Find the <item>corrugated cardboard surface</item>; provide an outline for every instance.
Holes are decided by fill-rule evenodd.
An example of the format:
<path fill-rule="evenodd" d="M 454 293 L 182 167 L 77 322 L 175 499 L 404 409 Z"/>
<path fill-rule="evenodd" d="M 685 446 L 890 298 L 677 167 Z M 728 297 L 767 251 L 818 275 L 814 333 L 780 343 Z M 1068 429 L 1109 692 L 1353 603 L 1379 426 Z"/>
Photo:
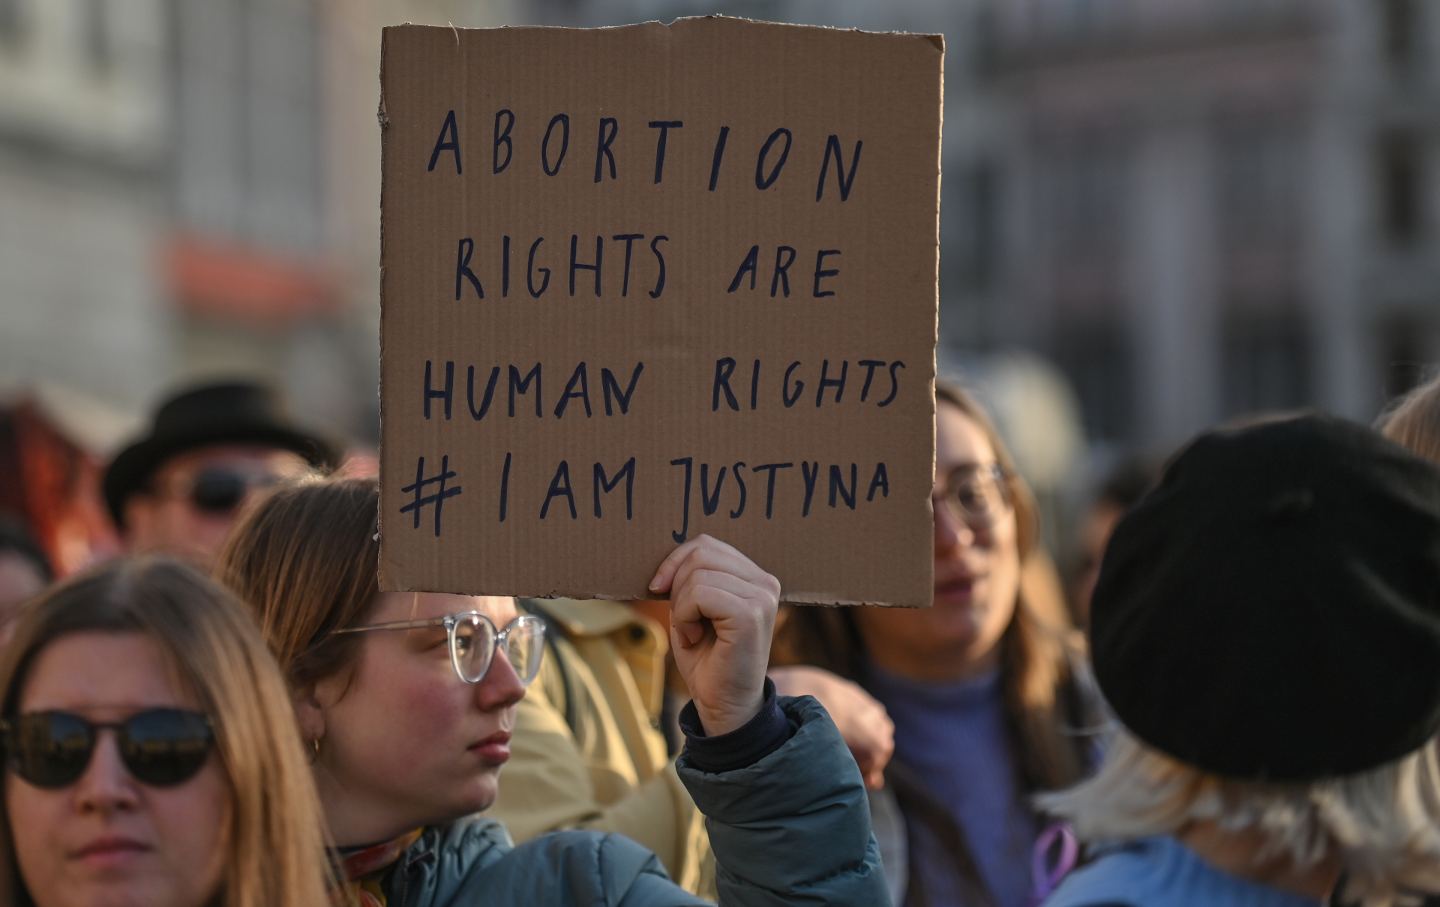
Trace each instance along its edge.
<path fill-rule="evenodd" d="M 680 530 L 726 539 L 778 577 L 790 602 L 924 604 L 931 598 L 934 347 L 936 343 L 942 41 L 938 36 L 867 33 L 711 18 L 605 29 L 392 27 L 383 37 L 381 581 L 386 589 L 637 599 Z M 679 122 L 666 131 L 663 167 L 656 183 L 660 122 Z M 572 235 L 580 265 L 594 265 L 599 237 L 601 272 L 571 268 Z M 735 362 L 724 389 L 716 389 L 717 360 Z M 682 516 L 687 457 L 691 463 L 688 526 Z M 634 458 L 628 517 L 623 467 Z M 742 265 L 756 245 L 754 290 Z M 613 489 L 596 495 L 596 463 Z M 620 398 L 643 363 L 626 408 Z"/>

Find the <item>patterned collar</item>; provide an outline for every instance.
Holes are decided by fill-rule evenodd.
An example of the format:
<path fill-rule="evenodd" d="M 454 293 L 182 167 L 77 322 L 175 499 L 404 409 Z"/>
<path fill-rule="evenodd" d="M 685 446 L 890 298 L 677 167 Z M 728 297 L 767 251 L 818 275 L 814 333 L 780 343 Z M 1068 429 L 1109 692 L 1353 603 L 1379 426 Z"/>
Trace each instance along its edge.
<path fill-rule="evenodd" d="M 343 889 L 348 892 L 359 907 L 386 907 L 386 898 L 382 883 L 387 872 L 419 838 L 423 830 L 417 828 L 392 839 L 375 844 L 338 849 L 338 856 L 344 876 Z"/>

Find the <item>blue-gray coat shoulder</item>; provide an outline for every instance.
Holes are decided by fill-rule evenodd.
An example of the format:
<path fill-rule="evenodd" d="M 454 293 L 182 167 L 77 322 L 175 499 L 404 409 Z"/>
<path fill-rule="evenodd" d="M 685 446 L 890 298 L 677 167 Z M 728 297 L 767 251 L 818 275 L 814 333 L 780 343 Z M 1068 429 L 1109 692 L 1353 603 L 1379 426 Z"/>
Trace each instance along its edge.
<path fill-rule="evenodd" d="M 750 767 L 717 774 L 702 773 L 680 759 L 680 774 L 706 817 L 717 862 L 721 902 L 729 907 L 848 907 L 884 907 L 891 904 L 870 824 L 866 794 L 856 766 L 825 710 L 812 698 L 779 700 L 794 730 L 789 741 Z M 585 831 L 554 832 L 515 848 L 499 822 L 476 816 L 426 831 L 404 856 L 386 885 L 391 907 L 500 907 L 690 907 L 707 903 L 675 886 L 653 854 L 624 836 Z"/>
<path fill-rule="evenodd" d="M 515 848 L 499 822 L 476 816 L 439 828 L 428 829 L 408 852 L 389 885 L 391 901 L 397 907 L 477 907 L 481 905 L 544 905 L 548 907 L 635 907 L 700 905 L 706 903 L 676 888 L 652 853 L 624 836 L 586 831 L 556 831 Z"/>

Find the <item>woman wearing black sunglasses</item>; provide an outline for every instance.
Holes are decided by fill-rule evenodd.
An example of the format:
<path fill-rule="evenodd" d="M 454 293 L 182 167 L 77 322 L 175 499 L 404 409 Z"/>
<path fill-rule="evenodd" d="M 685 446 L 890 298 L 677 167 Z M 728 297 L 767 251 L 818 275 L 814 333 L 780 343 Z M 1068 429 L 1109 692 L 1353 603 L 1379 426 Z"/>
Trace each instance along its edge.
<path fill-rule="evenodd" d="M 574 831 L 548 834 L 513 849 L 500 823 L 475 815 L 494 801 L 498 774 L 508 758 L 516 706 L 543 655 L 543 625 L 519 614 L 511 598 L 378 591 L 377 486 L 368 480 L 328 480 L 280 488 L 243 517 L 220 559 L 220 573 L 253 608 L 288 678 L 332 836 L 341 847 L 349 888 L 362 904 L 413 907 L 610 905 L 672 907 L 703 903 L 668 880 L 655 855 L 619 835 Z M 678 773 L 708 818 L 722 902 L 729 905 L 883 905 L 888 903 L 858 770 L 829 718 L 813 700 L 778 702 L 764 674 L 779 591 L 777 582 L 739 551 L 705 536 L 678 547 L 659 567 L 651 588 L 672 598 L 672 646 L 695 700 L 681 715 L 688 739 Z"/>
<path fill-rule="evenodd" d="M 148 907 L 310 907 L 328 902 L 321 817 L 281 676 L 247 613 L 226 592 L 190 569 L 163 560 L 120 561 L 58 587 L 27 609 L 0 661 L 0 748 L 5 766 L 4 809 L 0 814 L 0 904 L 22 907 L 67 907 L 84 904 L 142 904 Z"/>

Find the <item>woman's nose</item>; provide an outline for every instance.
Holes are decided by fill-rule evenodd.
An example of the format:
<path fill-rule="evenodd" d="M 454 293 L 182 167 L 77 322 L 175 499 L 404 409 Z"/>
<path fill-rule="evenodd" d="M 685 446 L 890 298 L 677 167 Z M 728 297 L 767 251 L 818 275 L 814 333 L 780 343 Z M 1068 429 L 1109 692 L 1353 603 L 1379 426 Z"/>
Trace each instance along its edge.
<path fill-rule="evenodd" d="M 512 706 L 520 701 L 525 693 L 525 688 L 504 650 L 502 646 L 496 650 L 489 668 L 479 684 L 475 685 L 477 702 L 485 711 Z"/>
<path fill-rule="evenodd" d="M 947 551 L 963 545 L 973 545 L 975 541 L 975 533 L 968 523 L 955 512 L 955 507 L 944 498 L 936 498 L 932 500 L 934 512 L 934 542 L 936 551 Z"/>
<path fill-rule="evenodd" d="M 112 731 L 101 731 L 87 768 L 75 784 L 74 793 L 77 809 L 82 812 L 95 812 L 107 814 L 136 808 L 139 797 L 138 783 L 125 765 Z"/>

